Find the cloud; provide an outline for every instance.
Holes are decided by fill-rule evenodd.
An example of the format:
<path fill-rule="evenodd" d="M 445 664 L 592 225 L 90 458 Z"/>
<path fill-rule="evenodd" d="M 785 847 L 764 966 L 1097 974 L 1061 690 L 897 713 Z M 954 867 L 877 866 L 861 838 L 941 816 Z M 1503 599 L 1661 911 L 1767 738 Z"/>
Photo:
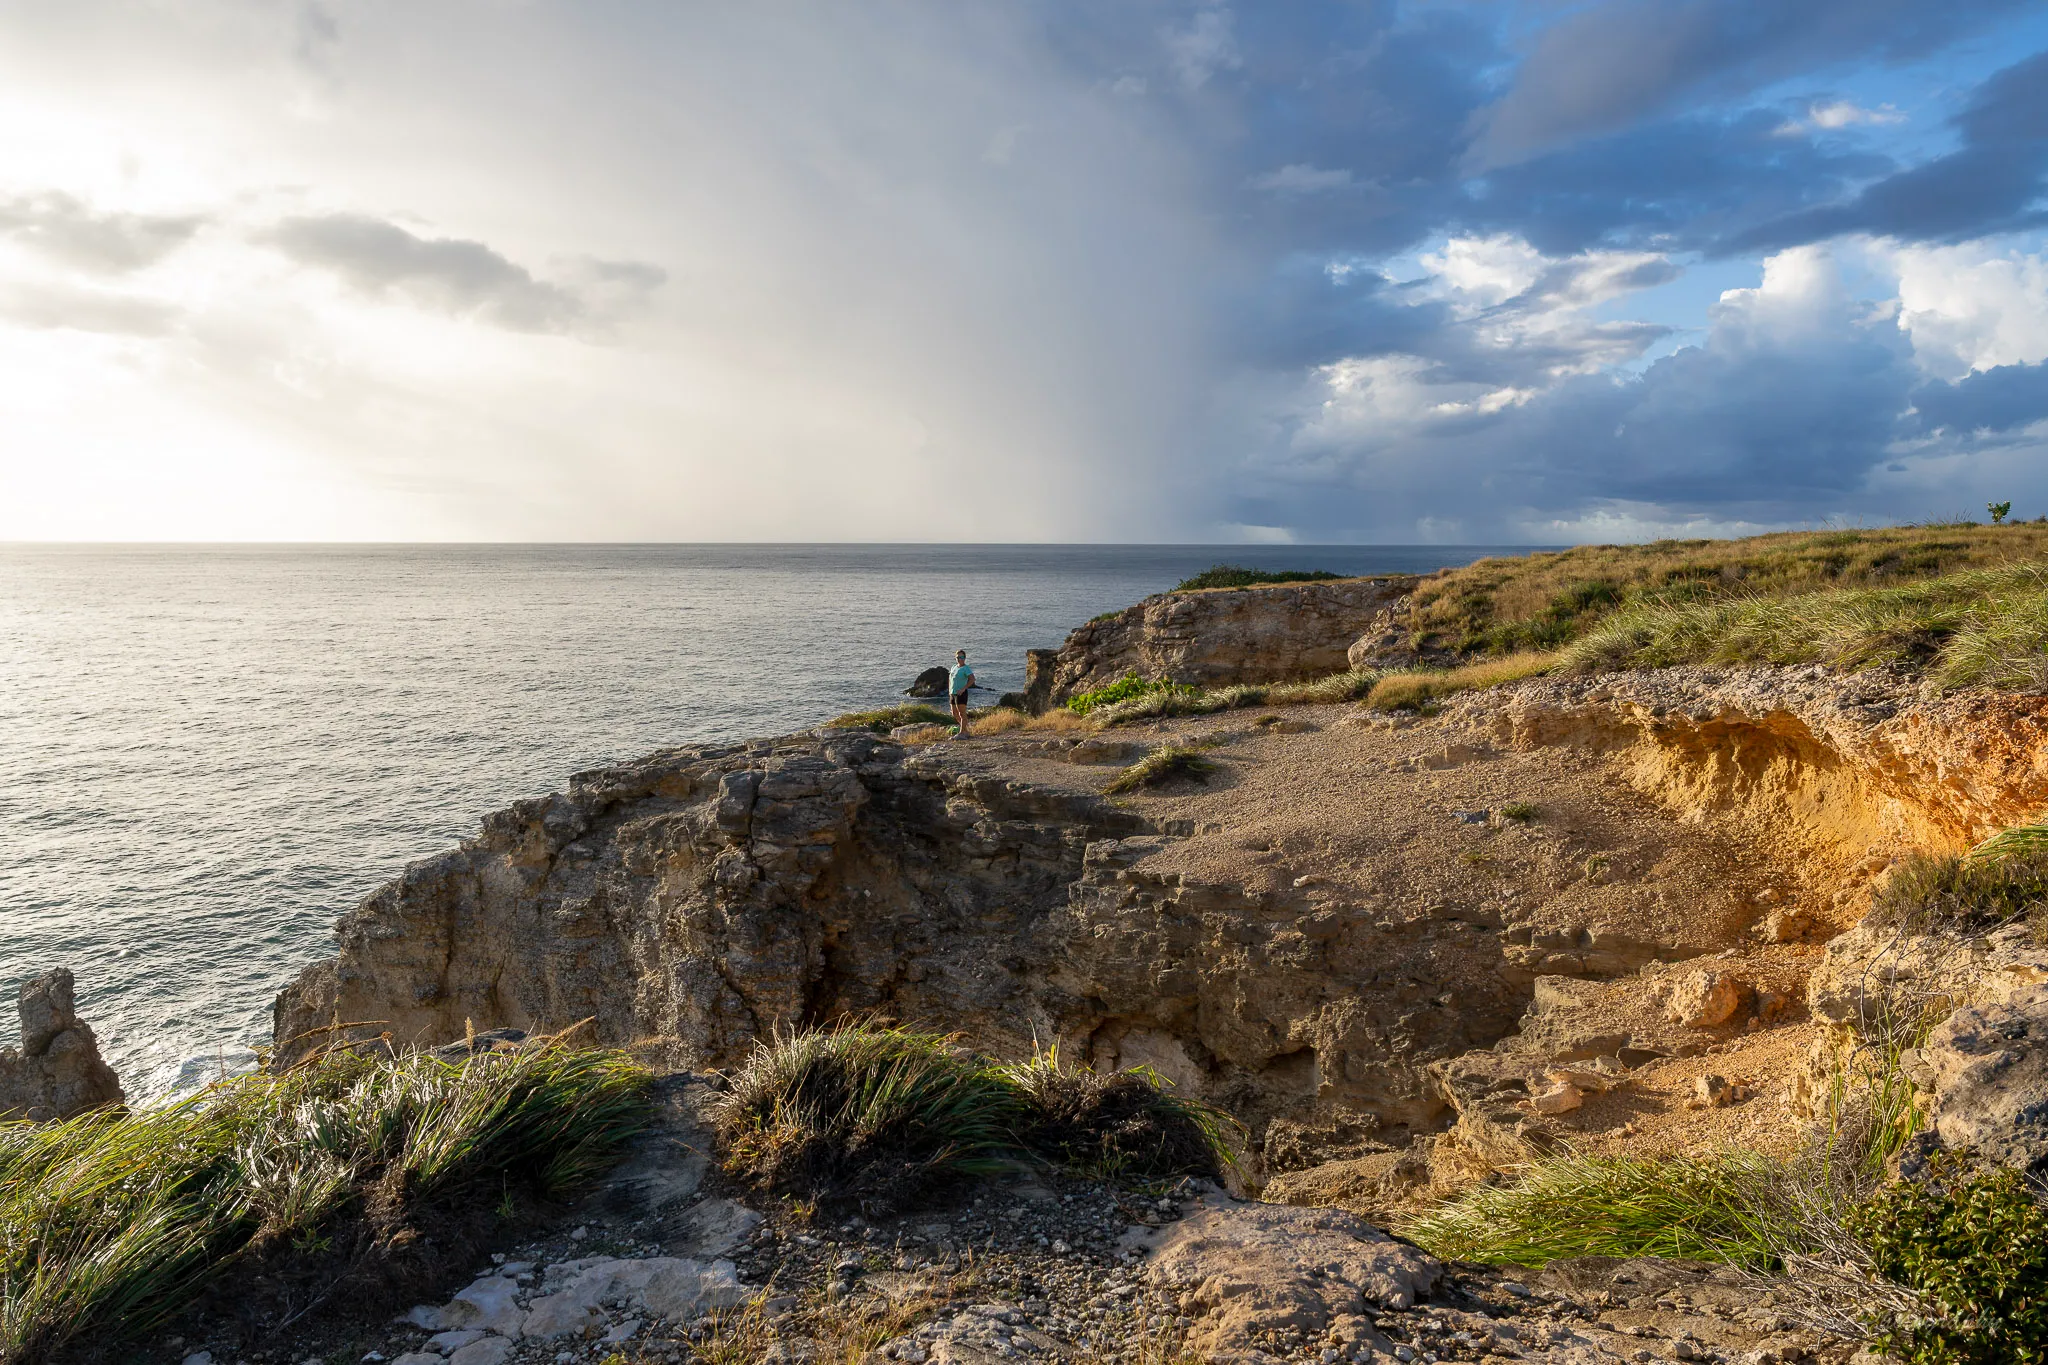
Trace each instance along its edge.
<path fill-rule="evenodd" d="M 1760 285 L 1724 295 L 1705 341 L 1655 361 L 1638 375 L 1618 374 L 1602 354 L 1602 325 L 1548 312 L 1537 303 L 1547 286 L 1532 283 L 1518 295 L 1512 361 L 1486 374 L 1419 354 L 1372 357 L 1325 366 L 1314 376 L 1312 414 L 1290 427 L 1252 476 L 1264 489 L 1243 499 L 1244 519 L 1296 525 L 1305 540 L 1346 529 L 1387 537 L 1457 506 L 1460 534 L 1477 537 L 1524 534 L 1537 525 L 1575 525 L 1601 507 L 1626 504 L 1634 522 L 1782 525 L 1856 502 L 1874 471 L 1891 458 L 1910 391 L 1921 381 L 1907 338 L 1850 292 L 1835 258 L 1820 248 L 1802 248 L 1770 259 Z M 1539 276 L 1561 297 L 1599 297 L 1628 266 L 1588 262 L 1546 264 Z M 1482 271 L 1476 296 L 1490 297 L 1528 277 L 1527 266 L 1509 278 Z M 1467 324 L 1483 340 L 1498 323 L 1498 305 Z M 1548 346 L 1549 365 L 1530 364 Z"/>
<path fill-rule="evenodd" d="M 2012 364 L 1972 373 L 1952 384 L 1928 384 L 1912 394 L 1917 426 L 1923 432 L 1951 431 L 1960 435 L 2011 431 L 2048 418 L 2048 367 L 2041 364 Z"/>
<path fill-rule="evenodd" d="M 1346 188 L 1353 183 L 1352 173 L 1347 169 L 1323 169 L 1304 163 L 1294 163 L 1253 178 L 1250 182 L 1254 188 L 1275 193 L 1305 194 Z"/>
<path fill-rule="evenodd" d="M 123 274 L 150 267 L 185 244 L 208 220 L 201 215 L 164 215 L 96 211 L 81 200 L 64 192 L 51 192 L 0 200 L 0 234 L 74 269 L 101 275 Z"/>
<path fill-rule="evenodd" d="M 1183 88 L 1191 91 L 1200 89 L 1219 71 L 1241 67 L 1243 63 L 1233 32 L 1233 15 L 1224 5 L 1208 5 L 1196 11 L 1185 25 L 1168 30 L 1161 35 L 1171 65 Z"/>
<path fill-rule="evenodd" d="M 1476 118 L 1472 165 L 1480 171 L 1509 165 L 1580 138 L 1607 134 L 1703 97 L 1738 95 L 1785 76 L 1860 58 L 1894 62 L 1919 57 L 1999 16 L 2022 8 L 2025 0 L 1961 0 L 1933 7 L 1916 0 L 1808 0 L 1804 3 L 1753 4 L 1714 0 L 1604 0 L 1543 27 L 1506 92 Z"/>
<path fill-rule="evenodd" d="M 17 326 L 40 330 L 63 330 L 143 337 L 161 336 L 174 330 L 181 312 L 174 306 L 155 299 L 53 282 L 0 285 L 0 319 Z"/>
<path fill-rule="evenodd" d="M 590 287 L 581 291 L 544 281 L 481 242 L 452 238 L 424 238 L 385 220 L 360 214 L 337 213 L 287 218 L 261 238 L 296 262 L 330 271 L 359 292 L 373 296 L 398 295 L 417 306 L 467 317 L 514 331 L 566 333 L 593 316 L 592 300 L 601 294 L 629 297 L 645 296 L 667 278 L 661 268 L 637 262 L 585 261 L 577 269 Z"/>
<path fill-rule="evenodd" d="M 2048 53 L 2041 53 L 2003 69 L 1982 84 L 1952 124 L 1962 146 L 1874 182 L 1845 201 L 1794 214 L 1733 237 L 1723 249 L 1730 252 L 1765 251 L 1857 232 L 1916 241 L 1959 241 L 2048 223 L 2048 211 L 2039 202 L 2048 190 Z"/>
<path fill-rule="evenodd" d="M 1882 105 L 1875 109 L 1866 109 L 1846 99 L 1826 102 L 1817 102 L 1810 106 L 1804 124 L 1809 127 L 1833 131 L 1860 125 L 1878 126 L 1904 123 L 1907 117 L 1890 104 Z"/>

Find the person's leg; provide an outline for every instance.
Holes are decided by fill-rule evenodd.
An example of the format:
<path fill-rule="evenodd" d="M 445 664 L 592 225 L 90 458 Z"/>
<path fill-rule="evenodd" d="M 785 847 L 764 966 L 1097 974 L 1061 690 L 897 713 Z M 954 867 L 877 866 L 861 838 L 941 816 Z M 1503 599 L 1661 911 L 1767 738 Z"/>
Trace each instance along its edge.
<path fill-rule="evenodd" d="M 953 698 L 952 711 L 960 736 L 965 737 L 968 731 L 966 693 L 960 693 Z"/>

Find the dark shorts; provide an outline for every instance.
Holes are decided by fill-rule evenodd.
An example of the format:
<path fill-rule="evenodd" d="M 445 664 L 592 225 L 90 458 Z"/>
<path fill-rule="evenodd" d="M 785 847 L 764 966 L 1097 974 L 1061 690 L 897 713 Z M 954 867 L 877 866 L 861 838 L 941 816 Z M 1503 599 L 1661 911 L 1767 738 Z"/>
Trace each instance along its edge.
<path fill-rule="evenodd" d="M 959 707 L 965 707 L 969 699 L 969 693 L 965 691 L 953 694 L 950 698 L 952 705 Z"/>

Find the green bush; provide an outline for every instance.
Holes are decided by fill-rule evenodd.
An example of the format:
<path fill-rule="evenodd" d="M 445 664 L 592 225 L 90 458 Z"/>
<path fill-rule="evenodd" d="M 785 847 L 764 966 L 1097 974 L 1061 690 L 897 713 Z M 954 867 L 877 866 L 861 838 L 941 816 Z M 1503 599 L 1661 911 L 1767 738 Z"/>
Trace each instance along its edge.
<path fill-rule="evenodd" d="M 1145 693 L 1095 709 L 1091 714 L 1098 725 L 1110 727 L 1155 719 L 1209 714 L 1226 708 L 1226 704 L 1215 695 L 1187 685 L 1161 685 Z"/>
<path fill-rule="evenodd" d="M 1219 564 L 1179 583 L 1172 591 L 1179 592 L 1297 582 L 1337 580 L 1345 576 L 1324 570 L 1304 571 L 1266 571 L 1231 565 Z"/>
<path fill-rule="evenodd" d="M 1079 715 L 1085 715 L 1094 710 L 1142 697 L 1154 692 L 1172 688 L 1175 684 L 1163 681 L 1147 681 L 1133 672 L 1103 687 L 1075 694 L 1069 697 L 1066 704 L 1068 709 Z"/>
<path fill-rule="evenodd" d="M 1873 1323 L 1876 1343 L 1884 1352 L 1917 1365 L 1991 1365 L 2048 1359 L 2048 1215 L 2014 1170 L 1972 1171 L 1953 1153 L 1936 1157 L 1928 1182 L 1902 1182 L 1888 1188 L 1851 1214 L 1848 1225 L 1862 1240 L 1878 1273 L 1915 1291 L 1934 1316 L 1894 1316 Z"/>
<path fill-rule="evenodd" d="M 158 1328 L 245 1252 L 327 1248 L 353 1224 L 368 1258 L 382 1250 L 382 1238 L 429 1204 L 467 1204 L 516 1182 L 554 1196 L 594 1176 L 647 1120 L 646 1073 L 619 1054 L 541 1044 L 508 1054 L 481 1054 L 456 1063 L 413 1054 L 391 1061 L 336 1054 L 286 1070 L 226 1080 L 177 1105 L 141 1113 L 103 1110 L 47 1125 L 0 1124 L 0 1363 L 42 1360 L 73 1343 L 111 1344 Z"/>

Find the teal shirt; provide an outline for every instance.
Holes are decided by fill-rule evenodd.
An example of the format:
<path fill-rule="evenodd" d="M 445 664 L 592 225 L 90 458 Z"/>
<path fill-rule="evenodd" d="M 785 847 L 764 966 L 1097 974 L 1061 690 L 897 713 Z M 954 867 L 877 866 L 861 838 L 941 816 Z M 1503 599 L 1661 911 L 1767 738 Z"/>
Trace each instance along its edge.
<path fill-rule="evenodd" d="M 974 673 L 971 667 L 963 663 L 954 667 L 950 672 L 949 693 L 956 697 L 965 693 L 974 681 Z"/>

